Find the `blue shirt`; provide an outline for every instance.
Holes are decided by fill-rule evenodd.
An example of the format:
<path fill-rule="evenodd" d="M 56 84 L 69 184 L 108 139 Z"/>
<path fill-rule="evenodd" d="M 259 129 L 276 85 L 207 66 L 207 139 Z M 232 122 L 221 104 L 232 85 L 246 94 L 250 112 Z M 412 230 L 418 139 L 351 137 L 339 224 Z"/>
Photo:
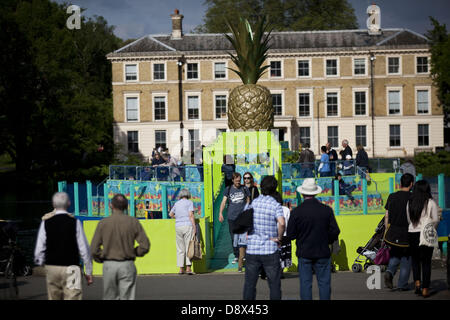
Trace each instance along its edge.
<path fill-rule="evenodd" d="M 323 164 L 322 168 L 321 168 L 320 172 L 330 172 L 331 170 L 329 164 L 329 156 L 325 153 L 323 153 L 321 157 L 321 164 Z"/>
<path fill-rule="evenodd" d="M 260 195 L 258 198 L 254 199 L 251 206 L 253 209 L 253 233 L 248 236 L 247 253 L 255 255 L 267 255 L 272 254 L 278 250 L 278 246 L 277 243 L 269 239 L 278 237 L 277 221 L 278 217 L 284 217 L 282 206 L 271 196 Z"/>

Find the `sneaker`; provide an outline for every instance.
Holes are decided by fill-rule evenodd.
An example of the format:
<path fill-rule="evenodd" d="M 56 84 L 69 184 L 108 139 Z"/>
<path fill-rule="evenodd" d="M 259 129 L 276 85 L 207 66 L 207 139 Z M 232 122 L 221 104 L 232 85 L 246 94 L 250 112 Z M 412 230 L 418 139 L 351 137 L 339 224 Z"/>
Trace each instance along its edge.
<path fill-rule="evenodd" d="M 238 258 L 234 258 L 232 261 L 232 264 L 234 264 L 238 262 Z"/>
<path fill-rule="evenodd" d="M 238 272 L 241 273 L 243 272 L 243 268 L 238 268 Z"/>
<path fill-rule="evenodd" d="M 384 278 L 385 286 L 390 289 L 394 288 L 393 287 L 393 281 L 392 283 L 393 278 L 392 274 L 389 272 L 385 272 Z"/>

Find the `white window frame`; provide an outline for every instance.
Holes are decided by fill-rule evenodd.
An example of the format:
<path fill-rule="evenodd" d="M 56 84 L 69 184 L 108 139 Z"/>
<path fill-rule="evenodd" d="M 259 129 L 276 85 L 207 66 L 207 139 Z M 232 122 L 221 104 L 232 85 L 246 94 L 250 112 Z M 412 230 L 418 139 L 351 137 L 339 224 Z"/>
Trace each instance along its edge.
<path fill-rule="evenodd" d="M 402 75 L 402 56 L 400 55 L 390 55 L 386 56 L 386 75 Z M 398 73 L 390 73 L 389 70 L 389 58 L 398 58 L 399 60 L 399 69 Z"/>
<path fill-rule="evenodd" d="M 387 138 L 387 146 L 391 149 L 401 149 L 404 147 L 402 147 L 404 143 L 403 142 L 403 136 L 402 131 L 403 133 L 402 125 L 401 123 L 397 123 L 393 122 L 395 123 L 388 123 L 387 133 L 388 131 Z M 400 128 L 400 145 L 398 146 L 390 146 L 390 126 L 393 125 L 398 125 Z"/>
<path fill-rule="evenodd" d="M 296 78 L 301 79 L 308 79 L 312 78 L 312 61 L 310 57 L 306 57 L 304 58 L 297 58 L 296 61 Z M 308 70 L 309 75 L 307 76 L 299 76 L 298 73 L 298 65 L 299 61 L 308 61 L 308 65 L 309 71 Z"/>
<path fill-rule="evenodd" d="M 284 59 L 278 58 L 280 59 L 275 58 L 273 58 L 268 60 L 269 67 L 268 70 L 269 71 L 268 74 L 269 79 L 283 79 L 284 77 Z M 280 62 L 280 67 L 281 75 L 279 76 L 272 76 L 271 73 L 271 62 Z"/>
<path fill-rule="evenodd" d="M 415 86 L 415 114 L 420 116 L 421 115 L 430 115 L 431 113 L 431 86 Z M 418 113 L 418 91 L 428 91 L 428 109 L 427 113 Z"/>
<path fill-rule="evenodd" d="M 229 118 L 226 116 L 222 118 L 217 118 L 216 107 L 216 96 L 221 96 L 225 95 L 226 97 L 226 109 L 228 113 L 228 100 L 229 92 L 227 91 L 213 91 L 213 104 L 214 116 L 214 120 L 226 120 Z"/>
<path fill-rule="evenodd" d="M 168 130 L 166 129 L 155 129 L 154 131 L 154 135 L 155 139 L 154 143 L 155 147 L 157 143 L 156 136 L 156 132 L 159 131 L 164 131 L 165 133 L 165 143 L 167 148 L 168 144 Z"/>
<path fill-rule="evenodd" d="M 140 68 L 139 62 L 131 62 L 129 63 L 123 63 L 123 77 L 125 83 L 134 83 L 139 82 L 139 66 Z M 136 65 L 136 70 L 137 68 L 136 75 L 136 80 L 127 80 L 126 77 L 126 66 L 128 66 L 129 65 Z"/>
<path fill-rule="evenodd" d="M 167 65 L 166 61 L 162 62 L 158 62 L 154 61 L 151 65 L 152 69 L 151 68 L 152 75 L 152 79 L 154 82 L 158 82 L 167 81 Z M 156 64 L 163 64 L 164 66 L 164 78 L 162 79 L 155 79 L 154 76 L 154 71 L 155 73 L 154 66 Z"/>
<path fill-rule="evenodd" d="M 201 80 L 201 65 L 200 61 L 195 61 L 196 60 L 192 61 L 187 61 L 185 64 L 185 80 L 188 81 L 197 81 Z M 198 78 L 189 79 L 188 76 L 188 64 L 197 64 L 198 68 Z"/>
<path fill-rule="evenodd" d="M 168 107 L 169 109 L 168 102 L 168 93 L 166 92 L 152 92 L 152 117 L 154 122 L 168 122 Z M 156 120 L 155 117 L 155 98 L 157 97 L 164 97 L 165 101 L 165 119 L 163 120 Z"/>
<path fill-rule="evenodd" d="M 366 117 L 370 114 L 368 113 L 369 111 L 369 88 L 367 87 L 360 87 L 362 88 L 353 87 L 352 90 L 352 100 L 353 116 L 356 117 Z M 365 114 L 356 114 L 356 102 L 355 93 L 357 92 L 365 92 L 366 98 L 366 103 Z"/>
<path fill-rule="evenodd" d="M 228 80 L 228 61 L 226 60 L 220 61 L 213 61 L 212 64 L 212 79 L 219 81 Z M 217 63 L 224 63 L 225 65 L 225 77 L 223 78 L 216 78 L 215 75 L 215 64 Z"/>
<path fill-rule="evenodd" d="M 431 66 L 430 62 L 431 58 L 429 55 L 425 54 L 419 55 L 421 54 L 416 54 L 414 58 L 415 64 L 414 69 L 415 67 L 415 74 L 420 75 L 426 75 L 430 74 L 430 70 Z M 426 57 L 427 59 L 427 72 L 417 72 L 417 59 L 420 57 Z"/>
<path fill-rule="evenodd" d="M 140 152 L 140 140 L 141 136 L 140 135 L 140 131 L 136 129 L 132 129 L 130 130 L 126 130 L 126 146 L 127 154 L 139 154 Z M 137 139 L 138 151 L 136 152 L 131 152 L 129 151 L 128 140 L 128 132 L 133 132 L 133 131 L 137 132 Z"/>
<path fill-rule="evenodd" d="M 124 122 L 129 123 L 136 123 L 140 122 L 140 94 L 136 93 L 125 93 L 124 96 Z M 133 120 L 129 121 L 127 117 L 127 98 L 137 98 L 137 120 Z"/>
<path fill-rule="evenodd" d="M 339 118 L 341 115 L 341 88 L 329 88 L 324 90 L 324 103 L 325 107 L 324 111 L 325 113 L 325 117 L 330 118 Z M 338 113 L 336 116 L 328 116 L 327 93 L 336 93 L 337 91 L 337 97 L 338 105 L 337 109 Z"/>
<path fill-rule="evenodd" d="M 198 132 L 198 136 L 200 144 L 202 144 L 202 130 L 199 128 L 194 127 L 192 128 L 186 128 L 186 132 L 187 136 L 185 141 L 187 141 L 187 148 L 184 150 L 187 150 L 191 152 L 195 150 L 192 150 L 191 151 L 190 144 L 190 136 L 189 131 L 192 130 L 197 130 Z M 195 149 L 195 145 L 194 148 Z"/>
<path fill-rule="evenodd" d="M 429 147 L 431 145 L 430 140 L 431 140 L 430 129 L 431 126 L 430 123 L 418 123 L 417 126 L 417 145 L 419 148 L 422 147 Z M 419 125 L 428 125 L 428 145 L 419 145 Z"/>
<path fill-rule="evenodd" d="M 368 61 L 367 57 L 361 56 L 355 56 L 357 57 L 352 57 L 352 75 L 355 77 L 362 77 L 367 76 L 368 72 L 368 64 L 367 66 Z M 355 74 L 355 60 L 357 59 L 363 59 L 364 61 L 365 66 L 364 69 L 364 74 Z"/>
<path fill-rule="evenodd" d="M 298 127 L 299 141 L 301 144 L 301 133 L 300 135 L 301 128 L 309 128 L 309 141 L 310 149 L 312 149 L 313 145 L 313 131 L 312 133 L 313 128 L 310 126 L 306 125 L 302 125 Z"/>
<path fill-rule="evenodd" d="M 326 125 L 326 141 L 329 142 L 330 142 L 331 139 L 329 139 L 328 131 L 329 127 L 337 127 L 338 131 L 338 135 L 337 144 L 336 146 L 331 146 L 334 148 L 339 148 L 339 142 L 341 141 L 340 137 L 341 129 L 340 131 L 340 126 L 337 124 L 331 124 L 331 123 Z M 320 149 L 319 152 L 321 152 Z"/>
<path fill-rule="evenodd" d="M 274 115 L 274 117 L 281 117 L 285 115 L 285 92 L 286 91 L 277 89 L 275 90 L 270 90 L 271 95 L 274 94 L 281 94 L 281 101 L 282 105 L 281 106 L 282 110 L 281 115 Z"/>
<path fill-rule="evenodd" d="M 365 147 L 367 147 L 369 138 L 368 135 L 368 125 L 364 123 L 362 124 L 355 124 L 354 128 L 355 136 L 355 145 L 356 143 L 355 147 L 357 146 L 357 142 L 356 127 L 360 126 L 360 127 L 364 126 L 366 130 L 365 131 L 365 136 L 366 144 L 362 146 Z"/>
<path fill-rule="evenodd" d="M 298 118 L 305 119 L 312 118 L 314 115 L 314 100 L 313 89 L 297 89 L 296 92 L 296 115 Z M 302 93 L 307 93 L 309 94 L 310 104 L 310 115 L 308 116 L 300 116 L 299 109 L 299 94 L 301 94 Z"/>
<path fill-rule="evenodd" d="M 327 78 L 336 78 L 340 77 L 340 61 L 339 57 L 326 57 L 323 59 L 324 71 L 324 77 Z M 336 60 L 336 64 L 337 74 L 335 75 L 327 75 L 327 60 Z"/>
<path fill-rule="evenodd" d="M 185 117 L 186 121 L 201 121 L 202 119 L 201 97 L 201 92 L 199 91 L 188 91 L 186 92 L 185 93 Z M 198 98 L 198 102 L 199 118 L 197 119 L 189 119 L 188 114 L 189 114 L 188 109 L 189 111 L 188 104 L 189 97 L 194 97 L 192 96 L 197 96 Z"/>
<path fill-rule="evenodd" d="M 387 116 L 397 117 L 403 115 L 403 87 L 401 86 L 387 86 L 386 89 L 386 112 Z M 400 105 L 400 113 L 398 114 L 390 114 L 389 111 L 389 92 L 391 91 L 399 91 Z"/>

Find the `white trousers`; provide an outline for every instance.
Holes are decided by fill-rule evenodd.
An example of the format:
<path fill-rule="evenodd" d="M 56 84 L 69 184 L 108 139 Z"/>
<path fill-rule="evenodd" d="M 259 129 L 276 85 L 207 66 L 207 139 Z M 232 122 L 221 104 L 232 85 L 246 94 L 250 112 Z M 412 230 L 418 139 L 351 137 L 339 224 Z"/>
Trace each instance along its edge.
<path fill-rule="evenodd" d="M 185 266 L 191 266 L 191 262 L 187 255 L 189 243 L 192 238 L 194 230 L 191 225 L 187 226 L 176 227 L 176 236 L 177 258 L 177 266 L 181 268 Z"/>

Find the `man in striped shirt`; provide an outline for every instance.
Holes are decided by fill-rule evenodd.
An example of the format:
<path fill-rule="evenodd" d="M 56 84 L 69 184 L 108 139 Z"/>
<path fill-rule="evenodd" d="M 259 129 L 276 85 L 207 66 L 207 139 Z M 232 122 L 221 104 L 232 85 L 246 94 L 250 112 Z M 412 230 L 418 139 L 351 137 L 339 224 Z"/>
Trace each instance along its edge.
<path fill-rule="evenodd" d="M 252 201 L 253 215 L 253 232 L 248 235 L 247 251 L 246 256 L 245 280 L 243 296 L 244 300 L 256 300 L 256 285 L 262 267 L 265 270 L 270 291 L 270 300 L 281 300 L 281 281 L 280 256 L 278 248 L 285 230 L 285 221 L 282 206 L 271 195 L 275 193 L 277 188 L 277 180 L 272 176 L 265 176 L 261 183 L 261 189 L 262 195 Z"/>

